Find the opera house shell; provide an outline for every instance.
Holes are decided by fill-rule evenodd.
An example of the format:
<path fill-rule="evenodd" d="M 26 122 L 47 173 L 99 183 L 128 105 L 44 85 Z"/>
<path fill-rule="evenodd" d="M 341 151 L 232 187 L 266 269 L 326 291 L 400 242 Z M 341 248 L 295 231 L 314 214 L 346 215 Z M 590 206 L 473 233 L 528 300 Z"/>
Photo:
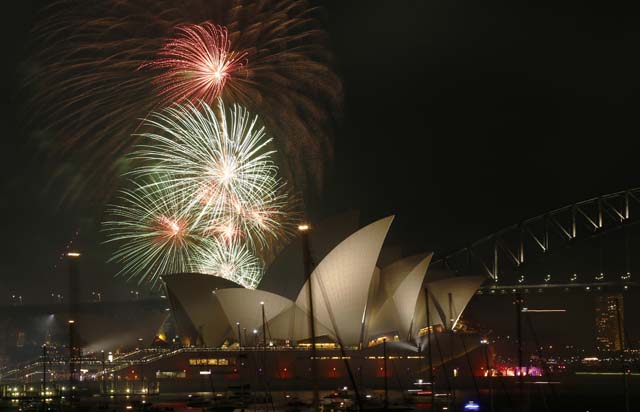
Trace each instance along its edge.
<path fill-rule="evenodd" d="M 257 290 L 246 289 L 230 281 L 212 275 L 190 274 L 176 274 L 163 277 L 175 319 L 177 331 L 188 344 L 218 347 L 235 345 L 254 346 L 261 344 L 284 346 L 309 345 L 311 337 L 311 306 L 317 345 L 323 342 L 347 348 L 363 348 L 387 341 L 407 342 L 414 346 L 420 343 L 427 327 L 439 325 L 447 331 L 455 328 L 465 307 L 485 278 L 481 276 L 457 276 L 429 271 L 432 253 L 425 253 L 403 258 L 382 266 L 378 264 L 385 239 L 394 217 L 390 216 L 379 220 L 349 234 L 344 232 L 349 225 L 340 225 L 342 239 L 325 240 L 323 255 L 308 278 L 304 279 L 300 262 L 295 265 L 293 270 L 287 270 L 285 265 L 273 264 Z M 295 252 L 301 256 L 299 243 Z"/>

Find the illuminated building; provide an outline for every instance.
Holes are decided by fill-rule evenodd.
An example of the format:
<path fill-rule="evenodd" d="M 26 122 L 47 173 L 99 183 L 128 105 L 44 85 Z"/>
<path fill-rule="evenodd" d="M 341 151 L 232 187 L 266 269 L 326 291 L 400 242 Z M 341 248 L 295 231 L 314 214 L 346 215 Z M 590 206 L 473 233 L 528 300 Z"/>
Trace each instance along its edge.
<path fill-rule="evenodd" d="M 313 315 L 316 338 L 324 338 L 329 345 L 339 344 L 349 348 L 362 348 L 388 342 L 424 343 L 423 333 L 428 325 L 435 326 L 438 331 L 454 329 L 464 309 L 484 279 L 482 276 L 455 276 L 442 272 L 427 272 L 432 253 L 424 253 L 403 258 L 383 267 L 378 267 L 379 255 L 394 216 L 378 220 L 350 234 L 326 252 L 305 283 L 297 283 L 297 292 L 284 295 L 273 290 L 247 289 L 215 276 L 194 274 L 163 275 L 179 333 L 185 345 L 203 344 L 209 347 L 226 347 L 232 345 L 250 346 L 267 342 L 271 346 L 305 346 L 311 337 L 310 324 L 310 291 L 313 304 Z M 282 284 L 289 277 L 296 279 L 302 276 L 289 271 L 274 274 Z M 426 319 L 426 302 L 424 284 L 429 291 L 430 320 Z"/>
<path fill-rule="evenodd" d="M 612 295 L 601 295 L 596 297 L 595 314 L 596 349 L 603 352 L 612 351 L 621 351 L 624 346 L 624 315 L 623 294 L 614 294 Z"/>
<path fill-rule="evenodd" d="M 149 393 L 149 382 L 153 382 L 167 392 L 190 391 L 203 385 L 241 385 L 252 379 L 269 379 L 270 388 L 307 390 L 317 378 L 318 388 L 330 389 L 344 384 L 352 373 L 361 384 L 379 387 L 383 379 L 388 378 L 391 385 L 408 386 L 415 377 L 410 371 L 424 370 L 426 360 L 427 330 L 433 344 L 439 335 L 456 329 L 456 339 L 448 339 L 444 350 L 434 344 L 434 368 L 445 362 L 460 363 L 454 369 L 462 372 L 465 354 L 476 357 L 475 364 L 485 364 L 480 352 L 471 355 L 479 340 L 477 335 L 457 326 L 467 304 L 485 278 L 481 276 L 455 276 L 448 272 L 429 270 L 432 253 L 422 253 L 398 259 L 383 260 L 379 257 L 393 217 L 387 217 L 356 230 L 318 230 L 331 246 L 313 244 L 315 266 L 306 280 L 296 265 L 277 264 L 266 273 L 264 288 L 246 289 L 231 281 L 213 275 L 186 273 L 162 276 L 167 292 L 150 310 L 132 312 L 133 305 L 144 308 L 144 300 L 132 300 L 127 308 L 118 306 L 126 315 L 116 317 L 117 329 L 100 313 L 80 314 L 77 323 L 80 336 L 88 338 L 83 364 L 90 368 L 88 375 L 101 376 L 101 358 L 91 358 L 91 349 L 111 350 L 128 336 L 132 336 L 136 351 L 108 354 L 109 391 L 116 394 Z M 112 330 L 119 330 L 119 339 L 101 339 L 95 333 L 103 335 Z M 105 314 L 114 319 L 115 308 L 109 307 Z M 302 244 L 294 242 L 293 246 L 299 257 Z M 313 304 L 313 317 L 310 312 L 309 295 Z M 35 363 L 35 372 L 42 369 Z M 393 362 L 388 369 L 385 361 Z M 430 315 L 427 320 L 427 301 Z M 108 305 L 102 302 L 90 305 Z M 171 310 L 165 311 L 167 302 Z"/>

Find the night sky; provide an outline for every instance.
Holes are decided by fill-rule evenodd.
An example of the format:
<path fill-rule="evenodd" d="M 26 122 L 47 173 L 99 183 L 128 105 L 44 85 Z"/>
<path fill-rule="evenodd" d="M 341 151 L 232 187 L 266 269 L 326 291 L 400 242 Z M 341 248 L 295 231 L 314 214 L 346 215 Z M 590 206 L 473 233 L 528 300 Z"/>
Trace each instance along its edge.
<path fill-rule="evenodd" d="M 639 11 L 622 8 L 615 2 L 598 2 L 592 6 L 576 0 L 529 5 L 518 2 L 404 1 L 336 1 L 318 2 L 325 7 L 328 29 L 345 91 L 344 119 L 335 137 L 335 155 L 321 196 L 313 200 L 309 212 L 315 220 L 349 209 L 361 210 L 363 224 L 392 213 L 397 215 L 388 243 L 401 246 L 406 254 L 426 250 L 449 252 L 503 227 L 554 208 L 602 194 L 640 185 L 636 146 L 640 102 Z M 121 297 L 131 287 L 112 277 L 117 267 L 103 264 L 108 254 L 97 231 L 101 209 L 80 205 L 57 206 L 60 197 L 55 190 L 44 190 L 50 174 L 28 138 L 32 132 L 23 119 L 30 108 L 20 86 L 29 33 L 41 2 L 12 2 L 3 22 L 1 192 L 2 223 L 0 274 L 0 304 L 7 302 L 13 291 L 24 295 L 25 302 L 42 301 L 49 292 L 63 289 L 64 271 L 53 266 L 76 230 L 80 229 L 86 287 L 106 290 L 114 297 Z"/>

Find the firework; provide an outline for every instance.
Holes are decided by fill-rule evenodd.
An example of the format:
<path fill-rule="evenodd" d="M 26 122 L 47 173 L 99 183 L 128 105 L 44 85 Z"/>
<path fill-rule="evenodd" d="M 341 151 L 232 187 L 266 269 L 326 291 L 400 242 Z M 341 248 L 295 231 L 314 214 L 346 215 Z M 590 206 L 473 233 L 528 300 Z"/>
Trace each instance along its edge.
<path fill-rule="evenodd" d="M 272 158 L 274 151 L 268 148 L 272 140 L 267 138 L 257 116 L 253 116 L 237 104 L 227 109 L 220 98 L 213 108 L 206 103 L 177 105 L 151 114 L 143 126 L 154 131 L 143 134 L 148 144 L 141 145 L 130 155 L 137 167 L 129 173 L 133 189 L 122 190 L 116 205 L 109 208 L 110 220 L 104 224 L 110 242 L 119 244 L 113 259 L 123 263 L 122 273 L 141 282 L 148 280 L 154 287 L 162 274 L 197 270 L 227 278 L 247 287 L 254 287 L 262 276 L 261 261 L 269 261 L 291 232 L 296 203 L 285 189 L 285 183 L 278 176 L 278 169 Z"/>
<path fill-rule="evenodd" d="M 106 187 L 120 171 L 114 160 L 129 152 L 140 141 L 129 136 L 140 131 L 139 120 L 175 99 L 199 98 L 212 105 L 216 97 L 239 103 L 260 115 L 284 155 L 281 159 L 287 172 L 301 186 L 305 184 L 307 174 L 320 183 L 324 161 L 331 156 L 331 134 L 341 102 L 341 84 L 331 67 L 331 57 L 317 11 L 304 0 L 277 0 L 270 2 L 254 0 L 186 1 L 177 3 L 167 0 L 95 1 L 61 0 L 44 10 L 42 19 L 35 29 L 34 46 L 27 68 L 26 86 L 33 98 L 33 106 L 29 112 L 39 116 L 31 123 L 43 128 L 48 154 L 58 154 L 84 176 L 82 186 L 73 186 L 72 193 L 83 193 L 84 188 L 97 187 L 101 193 L 108 193 Z M 203 68 L 202 62 L 211 63 L 215 69 Z"/>
<path fill-rule="evenodd" d="M 258 285 L 263 275 L 263 269 L 260 261 L 247 247 L 245 243 L 226 242 L 212 242 L 208 248 L 204 248 L 195 258 L 194 266 L 199 273 L 214 275 L 230 280 L 246 288 L 255 289 Z"/>
<path fill-rule="evenodd" d="M 187 272 L 193 267 L 192 258 L 200 253 L 206 240 L 200 233 L 192 216 L 184 210 L 188 199 L 170 194 L 170 188 L 163 183 L 171 180 L 164 176 L 156 176 L 140 182 L 132 182 L 133 188 L 122 190 L 117 198 L 118 204 L 108 207 L 109 219 L 103 225 L 108 238 L 107 242 L 115 242 L 118 246 L 111 260 L 124 264 L 118 275 L 125 275 L 129 280 L 137 279 L 139 285 L 146 281 L 153 288 L 157 286 L 160 276 L 165 274 Z"/>
<path fill-rule="evenodd" d="M 140 67 L 157 69 L 159 73 L 154 79 L 159 93 L 167 103 L 179 103 L 185 100 L 213 102 L 219 97 L 227 82 L 233 83 L 232 75 L 243 67 L 243 59 L 247 53 L 232 51 L 226 28 L 208 23 L 200 25 L 181 26 L 176 29 L 176 38 L 167 42 L 160 52 L 157 59 Z"/>
<path fill-rule="evenodd" d="M 254 247 L 265 248 L 271 239 L 278 239 L 282 234 L 286 218 L 284 212 L 288 197 L 284 194 L 284 184 L 278 177 L 278 169 L 272 159 L 274 152 L 268 148 L 271 141 L 259 125 L 257 116 L 252 116 L 242 107 L 235 105 L 228 109 L 218 99 L 218 105 L 213 108 L 203 102 L 198 106 L 189 103 L 172 107 L 151 115 L 145 123 L 155 131 L 143 135 L 149 143 L 141 146 L 131 155 L 140 166 L 131 173 L 136 176 L 159 173 L 171 177 L 163 183 L 163 189 L 168 188 L 172 195 L 189 200 L 184 211 L 193 215 L 196 223 L 204 225 L 207 234 L 232 241 L 242 237 Z"/>

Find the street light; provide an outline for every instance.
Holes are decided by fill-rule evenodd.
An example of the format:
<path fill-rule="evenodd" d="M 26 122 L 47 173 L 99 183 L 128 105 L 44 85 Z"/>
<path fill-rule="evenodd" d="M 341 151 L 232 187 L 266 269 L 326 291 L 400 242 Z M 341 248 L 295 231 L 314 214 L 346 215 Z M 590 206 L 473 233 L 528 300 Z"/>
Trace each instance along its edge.
<path fill-rule="evenodd" d="M 140 365 L 141 386 L 141 391 L 142 393 L 146 393 L 145 388 L 145 373 L 144 364 L 143 361 Z M 138 347 L 137 350 L 143 350 L 142 347 L 143 337 L 142 339 L 141 337 L 137 339 L 138 343 Z"/>
<path fill-rule="evenodd" d="M 76 316 L 78 312 L 79 296 L 79 262 L 81 254 L 77 251 L 69 251 L 65 254 L 68 259 L 68 294 L 69 312 L 72 317 Z"/>
<path fill-rule="evenodd" d="M 76 355 L 75 340 L 75 320 L 72 319 L 68 320 L 69 330 L 69 386 L 71 389 L 70 396 L 70 400 L 72 407 L 74 400 L 75 379 L 76 367 L 74 357 Z"/>
<path fill-rule="evenodd" d="M 42 391 L 45 398 L 43 399 L 43 403 L 46 402 L 47 388 L 47 355 L 47 345 L 43 343 L 42 348 L 42 358 L 43 368 L 42 387 Z"/>
<path fill-rule="evenodd" d="M 300 233 L 304 268 L 304 280 L 307 281 L 308 294 L 309 320 L 309 327 L 311 334 L 311 364 L 313 396 L 313 405 L 315 412 L 319 412 L 319 397 L 317 377 L 316 350 L 315 327 L 312 285 L 310 278 L 312 272 L 313 266 L 309 241 L 309 234 L 310 228 L 309 224 L 304 222 L 299 224 L 298 229 Z"/>
<path fill-rule="evenodd" d="M 240 322 L 236 322 L 237 331 L 238 337 L 238 346 L 241 347 L 242 347 L 241 333 Z M 246 345 L 246 342 L 245 343 Z"/>

